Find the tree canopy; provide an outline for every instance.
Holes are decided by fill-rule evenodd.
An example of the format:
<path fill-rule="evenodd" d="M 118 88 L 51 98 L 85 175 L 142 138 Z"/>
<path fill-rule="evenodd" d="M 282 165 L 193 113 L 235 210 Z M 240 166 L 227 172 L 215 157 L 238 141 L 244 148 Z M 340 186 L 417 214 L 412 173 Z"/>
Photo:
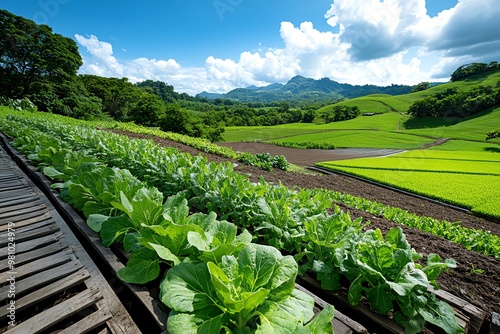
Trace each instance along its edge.
<path fill-rule="evenodd" d="M 4 10 L 0 10 L 0 72 L 2 79 L 0 83 L 0 94 L 14 98 L 22 98 L 31 93 L 32 83 L 37 82 L 47 83 L 53 81 L 61 82 L 75 75 L 82 62 L 76 43 L 72 39 L 53 33 L 51 28 L 46 25 L 38 25 L 34 22 Z"/>
<path fill-rule="evenodd" d="M 497 61 L 493 61 L 488 64 L 475 62 L 468 64 L 463 65 L 458 68 L 452 73 L 451 78 L 451 82 L 456 81 L 467 77 L 473 75 L 482 73 L 493 70 L 500 69 L 500 65 Z"/>

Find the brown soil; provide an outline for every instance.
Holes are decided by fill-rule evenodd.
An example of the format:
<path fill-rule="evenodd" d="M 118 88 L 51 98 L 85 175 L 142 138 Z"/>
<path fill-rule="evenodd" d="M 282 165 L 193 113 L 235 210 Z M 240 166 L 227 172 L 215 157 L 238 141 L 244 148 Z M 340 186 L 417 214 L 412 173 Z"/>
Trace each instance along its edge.
<path fill-rule="evenodd" d="M 410 244 L 421 254 L 438 253 L 441 257 L 455 259 L 457 263 L 457 268 L 443 274 L 437 279 L 441 288 L 487 311 L 500 313 L 500 260 L 470 251 L 464 247 L 416 229 L 409 228 L 372 214 L 339 204 L 344 210 L 349 212 L 353 218 L 361 217 L 371 222 L 368 228 L 379 228 L 384 232 L 395 226 L 402 227 Z M 345 176 L 337 175 L 310 175 L 291 173 L 277 170 L 272 173 L 266 172 L 254 167 L 240 164 L 234 169 L 240 173 L 249 174 L 252 181 L 257 181 L 261 175 L 269 182 L 280 182 L 288 187 L 322 188 L 338 191 L 380 202 L 389 205 L 402 208 L 415 214 L 454 222 L 458 221 L 464 226 L 472 228 L 490 230 L 492 234 L 500 236 L 500 224 L 476 217 L 470 214 L 424 200 L 420 199 Z M 160 138 L 120 132 L 134 138 L 149 138 L 161 145 L 176 148 L 181 151 L 196 155 L 201 154 L 213 161 L 219 162 L 229 160 L 216 155 L 205 153 L 188 146 Z M 282 154 L 286 156 L 289 161 L 293 162 L 282 148 L 274 148 L 273 155 Z M 326 160 L 321 157 L 317 161 Z"/>
<path fill-rule="evenodd" d="M 385 149 L 336 149 L 332 150 L 312 149 L 301 149 L 282 147 L 266 143 L 246 142 L 239 142 L 231 143 L 227 142 L 225 143 L 218 143 L 218 145 L 233 148 L 235 151 L 255 153 L 268 153 L 274 156 L 277 155 L 284 155 L 289 162 L 301 166 L 308 166 L 318 162 L 325 161 L 341 160 L 368 157 L 375 157 L 391 155 L 401 152 L 403 150 Z"/>

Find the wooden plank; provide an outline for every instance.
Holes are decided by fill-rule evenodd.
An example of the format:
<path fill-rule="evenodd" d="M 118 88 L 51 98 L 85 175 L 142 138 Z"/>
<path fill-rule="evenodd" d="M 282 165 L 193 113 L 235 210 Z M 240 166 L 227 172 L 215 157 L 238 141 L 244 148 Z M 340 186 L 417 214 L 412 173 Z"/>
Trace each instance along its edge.
<path fill-rule="evenodd" d="M 68 216 L 66 213 L 66 207 L 70 209 L 72 213 L 79 218 L 79 224 L 87 225 L 66 203 L 62 202 L 56 191 L 50 188 L 51 182 L 42 174 L 27 163 L 26 159 L 8 145 L 6 147 L 14 157 L 23 171 L 30 177 L 26 179 L 34 193 L 34 198 L 40 197 L 41 201 L 46 204 L 48 208 L 52 208 L 53 204 L 48 200 L 47 196 L 50 196 L 52 202 L 56 203 L 57 210 L 65 217 L 66 221 L 63 221 L 57 212 L 52 215 L 54 220 L 64 235 L 65 242 L 71 244 L 73 249 L 81 264 L 86 267 L 91 276 L 85 284 L 99 287 L 104 299 L 95 303 L 100 310 L 107 308 L 113 316 L 107 323 L 107 328 L 106 333 L 122 334 L 127 333 L 141 333 L 123 305 L 118 298 L 114 290 L 108 283 L 73 233 L 67 224 L 74 221 L 68 221 Z M 34 185 L 34 181 L 44 191 L 42 192 Z M 0 140 L 4 140 L 4 136 L 0 133 Z M 166 321 L 166 316 L 162 316 L 162 321 Z M 67 206 L 62 208 L 61 203 Z M 99 239 L 99 245 L 103 246 Z M 90 242 L 90 246 L 95 246 Z M 123 288 L 120 285 L 119 289 Z"/>
<path fill-rule="evenodd" d="M 483 325 L 487 317 L 487 313 L 483 310 L 468 302 L 441 289 L 437 290 L 430 286 L 429 287 L 429 291 L 433 292 L 438 298 L 457 308 L 458 309 L 470 318 L 470 324 L 469 333 L 478 333 Z"/>
<path fill-rule="evenodd" d="M 42 301 L 54 295 L 62 292 L 75 286 L 80 284 L 90 277 L 90 275 L 86 269 L 81 269 L 75 273 L 65 277 L 34 292 L 16 300 L 16 311 L 20 311 L 24 309 Z M 6 316 L 8 313 L 7 304 L 0 309 L 0 318 Z"/>
<path fill-rule="evenodd" d="M 355 333 L 359 333 L 368 334 L 369 332 L 364 326 L 346 316 L 336 309 L 335 311 L 334 320 L 339 322 L 346 326 L 350 329 Z M 299 290 L 306 293 L 311 296 L 314 300 L 316 305 L 320 306 L 323 310 L 328 304 L 328 303 L 308 290 L 302 286 L 296 283 L 295 287 Z M 335 328 L 336 323 L 334 323 L 334 329 L 336 334 L 343 333 Z M 341 330 L 342 326 L 337 324 L 339 330 Z"/>
<path fill-rule="evenodd" d="M 50 213 L 46 212 L 42 214 L 32 218 L 23 220 L 24 221 L 11 221 L 11 223 L 14 223 L 16 232 L 20 230 L 22 228 L 26 226 L 45 221 L 51 220 L 52 218 Z M 3 232 L 8 231 L 9 223 L 10 222 L 6 222 L 5 224 L 0 225 L 0 233 Z"/>
<path fill-rule="evenodd" d="M 2 207 L 11 205 L 13 201 L 21 200 L 29 198 L 31 198 L 32 201 L 34 197 L 34 194 L 30 193 L 23 193 L 16 196 L 14 196 L 7 198 L 0 198 L 0 208 Z"/>
<path fill-rule="evenodd" d="M 17 198 L 8 199 L 4 200 L 5 201 L 0 200 L 0 209 L 14 205 L 22 203 L 27 203 L 31 202 L 35 200 L 33 194 L 26 194 L 22 196 L 18 196 Z"/>
<path fill-rule="evenodd" d="M 27 188 L 23 188 L 25 189 L 12 190 L 0 193 L 0 200 L 4 199 L 2 200 L 18 197 L 16 196 L 21 196 L 26 194 L 30 190 Z"/>
<path fill-rule="evenodd" d="M 0 181 L 6 180 L 4 181 L 14 180 L 18 180 L 22 178 L 23 177 L 19 175 L 14 172 L 12 168 L 1 168 L 0 171 Z"/>
<path fill-rule="evenodd" d="M 1 212 L 5 212 L 3 213 L 14 211 L 21 209 L 24 209 L 25 207 L 29 207 L 33 205 L 37 205 L 41 204 L 40 200 L 35 200 L 37 201 L 28 201 L 20 204 L 14 205 L 8 207 L 2 208 Z"/>
<path fill-rule="evenodd" d="M 72 261 L 61 266 L 57 267 L 45 272 L 41 272 L 30 277 L 26 279 L 16 282 L 16 296 L 19 295 L 20 296 L 25 293 L 29 291 L 33 290 L 51 283 L 56 280 L 69 275 L 77 271 L 83 267 L 79 261 Z M 0 303 L 4 302 L 7 298 L 8 292 L 10 287 L 11 286 L 7 285 L 0 288 Z"/>
<path fill-rule="evenodd" d="M 59 228 L 56 224 L 52 224 L 50 220 L 48 223 L 51 223 L 50 225 L 41 227 L 37 226 L 35 228 L 24 231 L 20 233 L 16 233 L 16 243 L 47 235 L 57 232 Z M 6 232 L 0 235 L 0 247 L 5 247 L 8 243 L 7 236 Z M 36 224 L 37 225 L 44 224 L 44 222 Z"/>
<path fill-rule="evenodd" d="M 41 247 L 43 247 L 49 244 L 57 242 L 63 239 L 64 237 L 62 233 L 58 232 L 58 233 L 48 235 L 37 238 L 23 242 L 16 242 L 16 257 L 23 253 L 35 250 Z M 6 246 L 0 249 L 0 259 L 6 258 L 8 254 L 8 247 Z"/>
<path fill-rule="evenodd" d="M 31 224 L 19 227 L 18 227 L 17 223 L 13 224 L 15 225 L 14 230 L 15 228 L 16 240 L 20 240 L 20 236 L 24 236 L 29 234 L 36 230 L 38 230 L 44 227 L 47 227 L 51 225 L 55 225 L 56 226 L 53 219 L 50 218 L 52 217 L 47 216 L 43 216 L 40 221 L 38 218 L 34 218 L 34 222 L 30 220 Z M 8 234 L 8 230 L 3 232 L 0 235 L 0 241 L 1 243 L 1 238 L 7 238 Z M 49 219 L 46 218 L 48 217 Z"/>
<path fill-rule="evenodd" d="M 46 206 L 43 204 L 39 204 L 37 205 L 33 203 L 32 205 L 22 208 L 17 208 L 16 210 L 12 210 L 6 211 L 2 210 L 3 213 L 0 213 L 0 219 L 5 219 L 14 216 L 21 215 L 23 214 L 46 209 Z M 8 208 L 11 209 L 13 208 Z"/>
<path fill-rule="evenodd" d="M 58 252 L 69 246 L 62 242 L 56 242 L 48 245 L 44 247 L 28 252 L 18 255 L 16 250 L 15 266 L 18 267 L 24 264 L 47 256 Z M 9 269 L 8 261 L 0 261 L 0 272 Z"/>
<path fill-rule="evenodd" d="M 66 250 L 25 264 L 20 266 L 16 266 L 15 270 L 16 274 L 16 282 L 18 282 L 26 276 L 30 275 L 35 274 L 42 271 L 48 271 L 52 268 L 58 266 L 76 259 L 76 258 L 70 249 L 66 249 Z M 7 282 L 10 276 L 10 272 L 0 273 L 0 282 Z"/>
<path fill-rule="evenodd" d="M 21 179 L 17 179 L 19 180 L 4 181 L 0 180 L 0 186 L 1 184 L 0 193 L 1 193 L 14 190 L 22 189 L 26 188 L 27 185 L 26 184 L 21 182 Z"/>
<path fill-rule="evenodd" d="M 6 333 L 39 333 L 46 330 L 75 313 L 86 308 L 91 305 L 95 304 L 98 300 L 103 299 L 97 287 L 92 288 L 84 291 L 60 303 L 45 311 L 44 311 L 21 323 L 12 329 L 7 331 Z"/>
<path fill-rule="evenodd" d="M 59 334 L 87 333 L 88 332 L 99 327 L 107 322 L 107 321 L 113 317 L 108 309 L 101 309 L 87 316 L 83 319 L 71 326 L 58 333 Z"/>
<path fill-rule="evenodd" d="M 6 192 L 11 191 L 23 189 L 26 189 L 26 185 L 19 182 L 12 182 L 6 183 L 8 182 L 1 182 L 2 188 L 0 188 L 0 195 Z"/>
<path fill-rule="evenodd" d="M 4 224 L 10 222 L 21 222 L 25 220 L 35 218 L 39 216 L 44 214 L 44 211 L 47 209 L 38 208 L 38 210 L 31 212 L 23 214 L 13 216 L 6 218 L 0 218 L 0 224 Z"/>

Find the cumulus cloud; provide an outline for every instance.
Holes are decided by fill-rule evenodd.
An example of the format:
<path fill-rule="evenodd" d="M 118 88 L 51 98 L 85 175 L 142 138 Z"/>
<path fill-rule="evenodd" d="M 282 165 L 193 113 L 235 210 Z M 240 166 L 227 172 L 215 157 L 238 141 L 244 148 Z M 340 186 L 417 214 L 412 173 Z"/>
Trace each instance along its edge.
<path fill-rule="evenodd" d="M 75 37 L 78 42 L 93 56 L 94 60 L 90 62 L 86 61 L 85 66 L 92 72 L 97 72 L 98 75 L 111 76 L 121 76 L 124 72 L 123 65 L 119 63 L 113 55 L 112 45 L 107 42 L 100 42 L 97 37 L 93 35 L 86 37 L 76 34 Z"/>
<path fill-rule="evenodd" d="M 315 28 L 311 22 L 303 22 L 298 27 L 289 22 L 281 22 L 280 33 L 285 47 L 255 51 L 243 51 L 237 59 L 222 59 L 208 54 L 204 66 L 194 67 L 181 67 L 175 59 L 162 60 L 142 58 L 127 61 L 115 59 L 111 43 L 101 41 L 95 36 L 74 35 L 77 40 L 87 51 L 81 72 L 107 76 L 125 76 L 134 82 L 149 79 L 164 81 L 174 86 L 176 90 L 194 95 L 202 91 L 225 92 L 235 88 L 251 85 L 263 85 L 275 82 L 285 82 L 295 75 L 317 78 L 328 77 L 336 81 L 354 84 L 415 84 L 422 81 L 447 79 L 453 70 L 466 62 L 499 60 L 500 56 L 500 19 L 500 7 L 495 5 L 495 0 L 460 0 L 456 6 L 431 17 L 427 13 L 425 0 L 335 0 L 325 15 L 325 19 L 332 28 L 330 31 L 321 31 Z"/>

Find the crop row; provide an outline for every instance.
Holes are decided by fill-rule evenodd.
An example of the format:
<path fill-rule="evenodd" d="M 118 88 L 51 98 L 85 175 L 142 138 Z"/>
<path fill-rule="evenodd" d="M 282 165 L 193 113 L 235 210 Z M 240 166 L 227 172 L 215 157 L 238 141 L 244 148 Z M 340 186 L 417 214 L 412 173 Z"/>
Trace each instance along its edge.
<path fill-rule="evenodd" d="M 500 210 L 496 200 L 500 195 L 500 175 L 496 169 L 497 162 L 474 162 L 459 160 L 454 161 L 446 160 L 446 164 L 438 160 L 412 159 L 408 161 L 402 158 L 363 159 L 344 162 L 323 163 L 319 165 L 332 169 L 337 170 L 389 185 L 405 190 L 469 209 L 478 215 L 500 219 Z M 399 161 L 404 162 L 403 169 L 396 165 L 392 169 L 388 166 Z M 450 171 L 440 171 L 432 170 L 441 166 Z M 459 169 L 468 165 L 468 170 L 460 173 Z M 375 166 L 370 166 L 371 162 Z"/>
<path fill-rule="evenodd" d="M 500 170 L 498 167 L 498 162 L 486 161 L 475 161 L 459 159 L 454 160 L 448 159 L 418 158 L 393 156 L 389 157 L 375 159 L 371 158 L 364 158 L 326 163 L 331 166 L 343 168 L 345 167 L 355 169 L 399 171 L 429 172 L 440 173 L 452 173 L 478 175 L 500 176 Z"/>
<path fill-rule="evenodd" d="M 448 240 L 462 245 L 468 249 L 487 255 L 500 258 L 500 238 L 489 231 L 463 227 L 460 223 L 454 222 L 442 221 L 429 217 L 418 216 L 403 209 L 389 206 L 362 198 L 334 191 L 324 191 L 327 195 L 326 197 L 329 202 L 335 201 L 340 202 L 360 210 L 383 216 L 389 220 L 397 222 L 408 227 L 417 228 Z M 70 118 L 44 114 L 42 118 L 49 118 L 50 123 L 63 123 L 81 127 L 88 123 Z M 236 192 L 247 187 L 241 181 L 241 176 L 235 173 L 231 174 L 236 174 L 231 177 L 233 181 L 228 187 Z M 159 176 L 155 177 L 161 183 L 162 179 L 161 173 L 169 173 L 164 164 L 166 161 L 157 161 L 155 173 Z M 136 170 L 136 175 L 147 174 L 142 178 L 153 177 L 143 171 L 140 167 Z M 178 190 L 187 189 L 189 182 L 185 183 L 181 183 L 184 187 L 175 188 Z M 27 119 L 36 118 L 36 114 L 26 113 Z M 157 157 L 153 152 L 150 161 L 154 162 Z M 158 187 L 162 189 L 166 187 L 163 183 Z M 129 152 L 126 150 L 122 150 L 126 156 Z M 178 163 L 179 165 L 183 163 L 182 158 Z M 211 173 L 211 171 L 205 170 L 204 173 Z M 144 170 L 152 170 L 150 166 Z M 174 194 L 175 194 L 174 188 L 170 194 Z M 223 168 L 224 164 L 221 164 L 219 168 Z M 172 166 L 170 170 L 176 170 Z M 165 181 L 172 177 L 168 176 Z M 180 182 L 178 178 L 175 182 Z M 170 193 L 163 191 L 167 195 Z M 303 205 L 307 207 L 307 202 Z M 134 158 L 129 159 L 133 162 Z M 164 147 L 163 150 L 169 150 Z M 178 158 L 183 155 L 177 155 Z M 169 161 L 169 165 L 173 162 Z M 161 168 L 164 170 L 157 170 Z"/>
<path fill-rule="evenodd" d="M 244 163 L 258 167 L 264 170 L 271 171 L 275 168 L 287 171 L 289 165 L 284 155 L 272 156 L 267 153 L 259 154 L 252 154 L 245 152 L 238 152 L 233 150 L 232 148 L 219 146 L 210 142 L 205 139 L 197 138 L 171 132 L 166 132 L 155 129 L 147 128 L 132 123 L 110 122 L 98 121 L 100 122 L 92 122 L 93 125 L 99 128 L 116 129 L 141 134 L 149 135 L 174 141 L 193 147 L 207 153 L 210 153 L 237 160 Z"/>
<path fill-rule="evenodd" d="M 161 298 L 174 309 L 168 325 L 186 331 L 185 323 L 202 323 L 206 326 L 228 320 L 233 328 L 241 328 L 243 320 L 259 315 L 261 332 L 265 332 L 264 326 L 271 325 L 254 306 L 269 302 L 282 301 L 294 295 L 287 282 L 296 265 L 268 248 L 249 243 L 247 231 L 251 231 L 255 241 L 265 241 L 276 248 L 295 255 L 300 273 L 312 270 L 325 289 L 339 289 L 342 276 L 350 281 L 348 299 L 354 305 L 364 298 L 368 300 L 372 309 L 382 314 L 394 311 L 394 320 L 411 333 L 419 332 L 426 321 L 442 327 L 449 333 L 460 333 L 450 306 L 438 300 L 427 289 L 443 269 L 455 266 L 452 260 L 442 261 L 436 254 L 429 255 L 425 268 L 413 261 L 420 258 L 407 242 L 401 229 L 393 229 L 384 237 L 378 229 L 362 233 L 361 220 L 352 221 L 348 215 L 337 209 L 334 215 L 326 214 L 332 203 L 329 193 L 318 190 L 292 190 L 280 185 L 271 185 L 262 180 L 258 184 L 250 183 L 246 177 L 234 172 L 230 163 L 216 165 L 199 156 L 193 157 L 154 145 L 151 141 L 135 140 L 91 129 L 20 117 L 7 117 L 4 130 L 17 138 L 13 144 L 30 157 L 42 164 L 47 175 L 66 182 L 55 185 L 62 189 L 61 196 L 69 200 L 87 216 L 89 225 L 99 232 L 106 246 L 118 241 L 132 254 L 121 278 L 142 283 L 158 276 L 155 269 L 162 261 L 174 266 L 162 280 L 162 286 L 175 287 L 184 295 L 180 299 L 191 301 L 176 305 L 170 298 L 177 299 L 166 291 Z M 215 286 L 211 287 L 199 286 L 200 291 L 216 293 L 229 315 L 215 313 L 223 307 L 204 301 L 192 302 L 202 292 L 185 291 L 194 286 L 187 280 L 194 276 Z M 135 182 L 124 181 L 120 174 L 128 173 L 147 183 L 145 189 L 130 189 Z M 266 306 L 265 310 L 283 317 L 285 310 L 296 305 Z M 258 270 L 255 264 L 264 259 L 283 271 L 273 276 L 279 269 Z M 195 312 L 201 310 L 214 317 L 203 319 Z M 236 223 L 240 234 L 226 232 Z M 242 311 L 235 320 L 230 316 Z M 135 277 L 140 273 L 147 273 L 146 277 Z M 160 195 L 169 196 L 164 203 Z M 190 209 L 199 212 L 189 216 Z M 318 330 L 323 326 L 309 325 Z M 243 286 L 252 285 L 251 291 Z"/>

